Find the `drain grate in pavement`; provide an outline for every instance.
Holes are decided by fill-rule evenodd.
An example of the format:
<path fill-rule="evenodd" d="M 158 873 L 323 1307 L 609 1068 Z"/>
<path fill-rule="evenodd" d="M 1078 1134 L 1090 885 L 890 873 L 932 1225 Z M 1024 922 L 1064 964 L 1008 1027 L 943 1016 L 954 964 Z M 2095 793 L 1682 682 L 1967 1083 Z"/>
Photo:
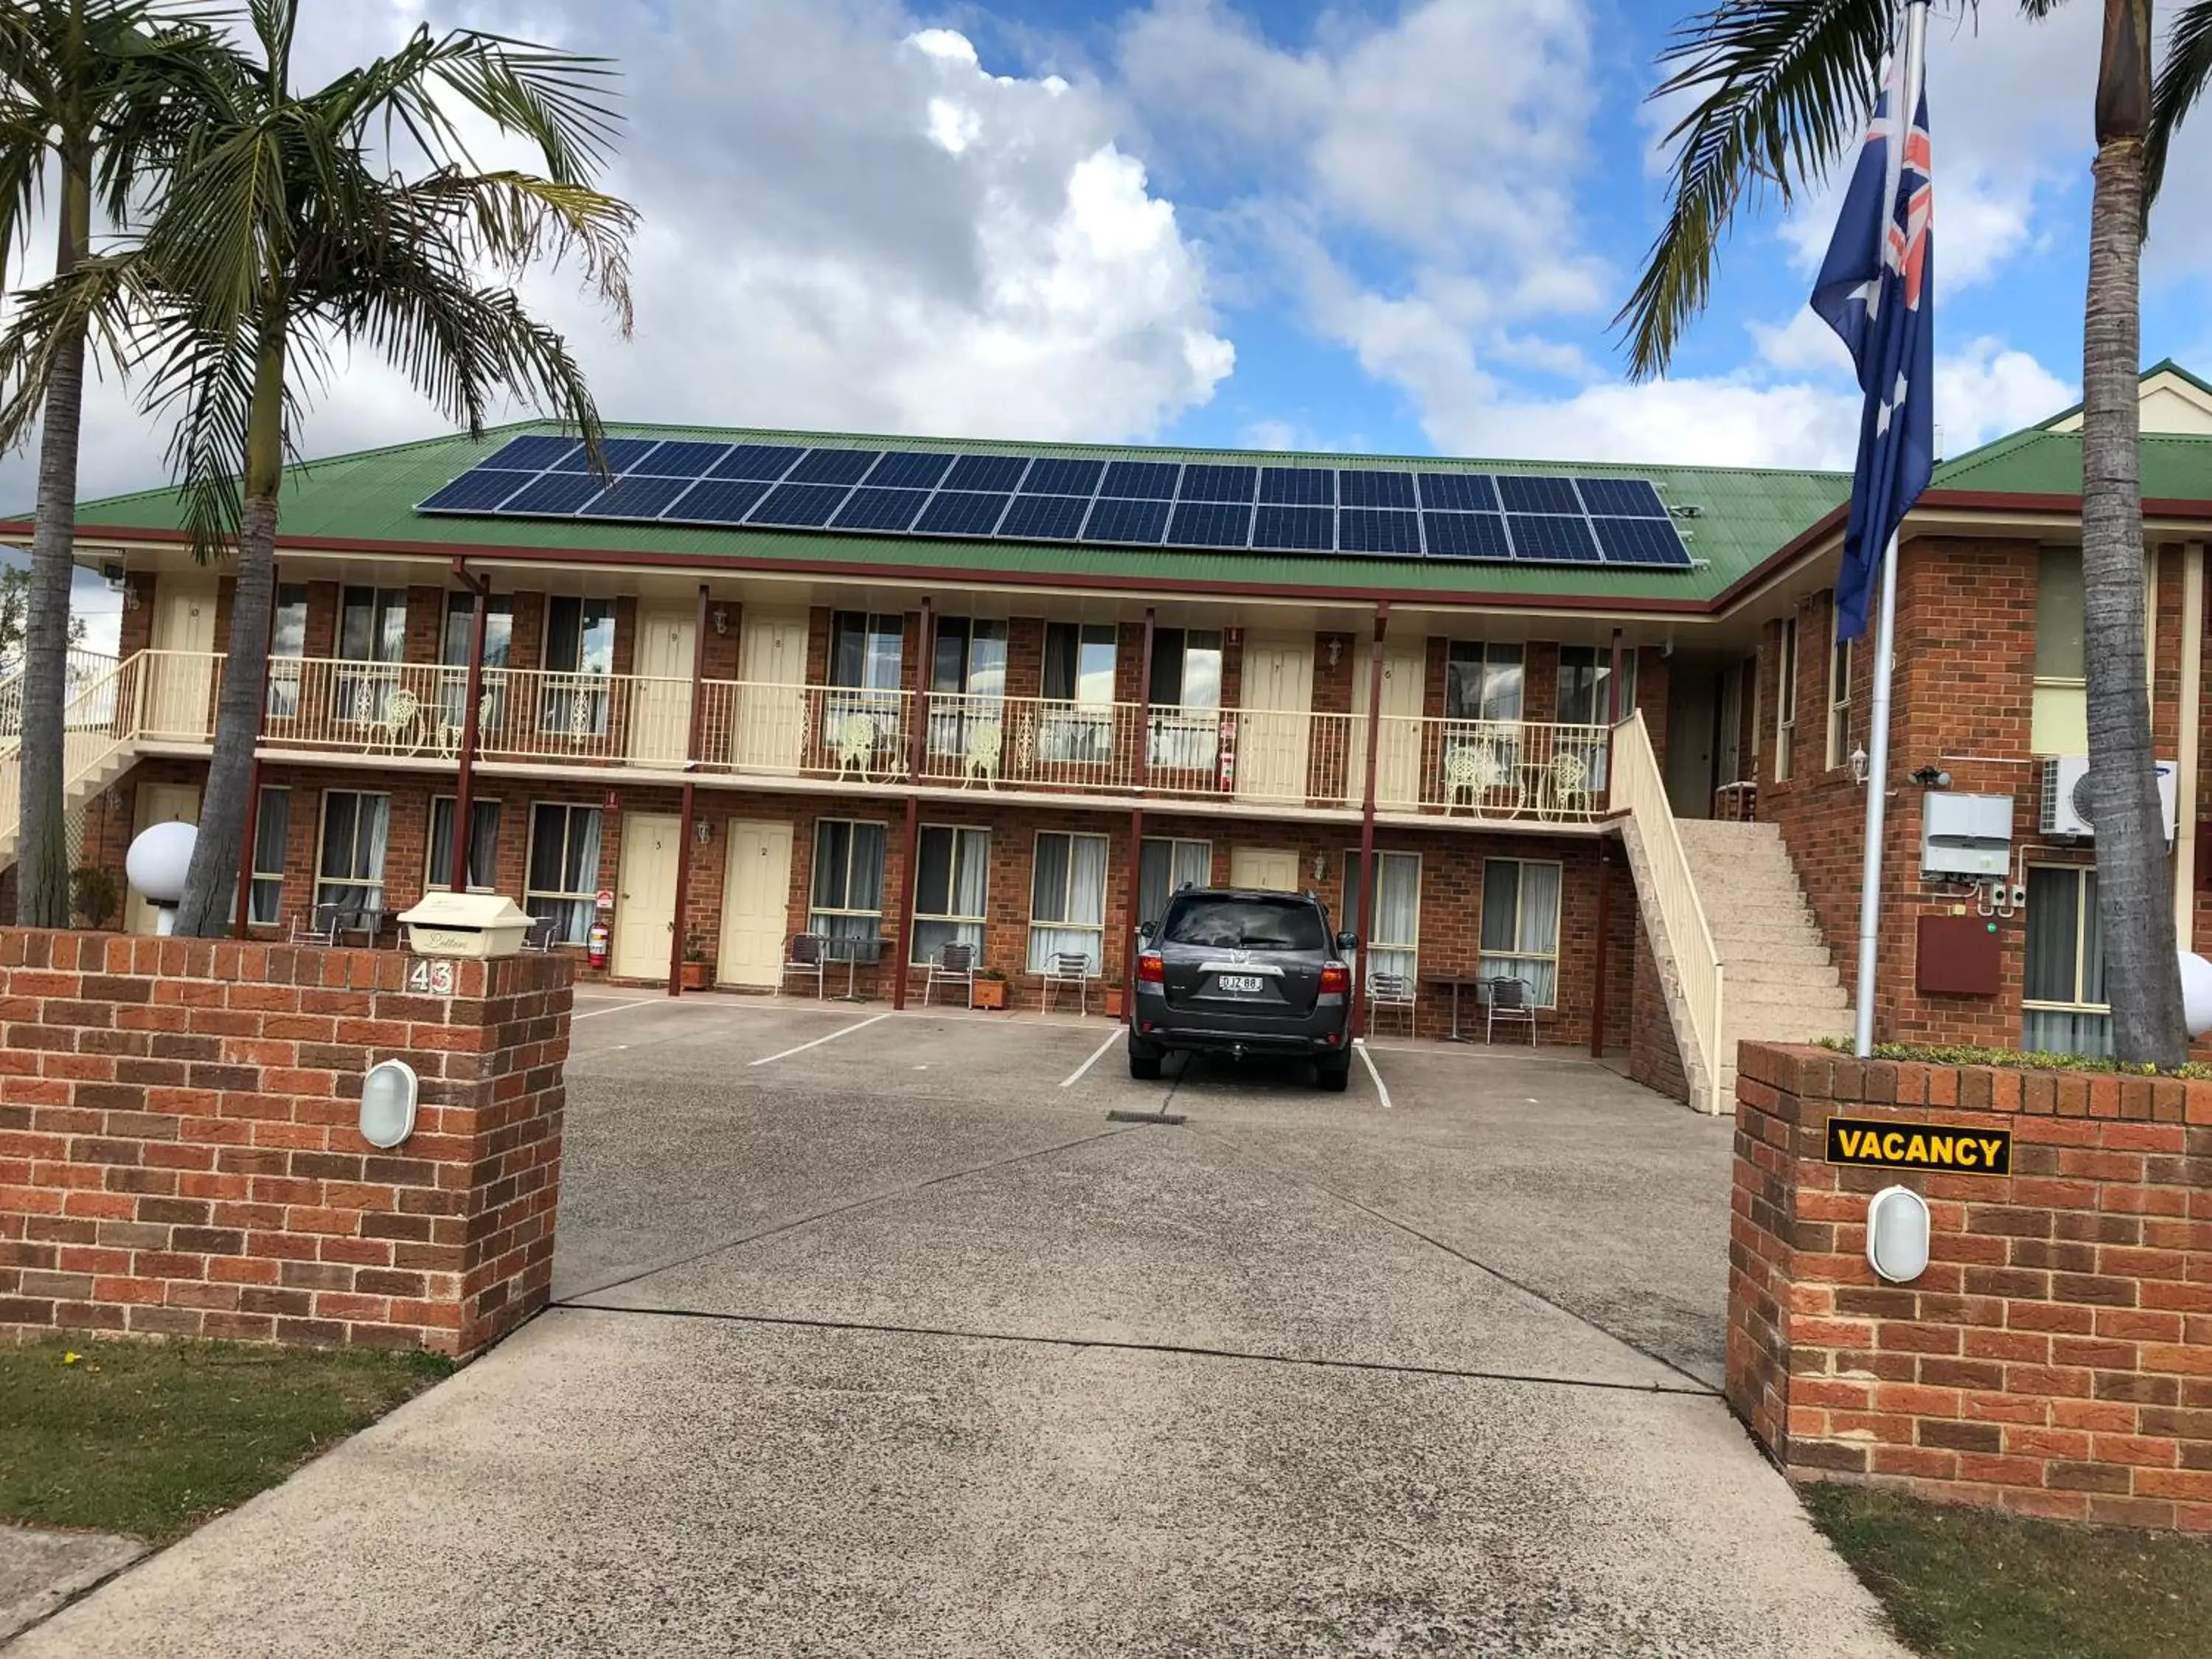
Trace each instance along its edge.
<path fill-rule="evenodd" d="M 1164 1112 L 1148 1113 L 1112 1109 L 1106 1115 L 1108 1121 L 1132 1124 L 1177 1126 L 1186 1122 L 1186 1115 Z"/>

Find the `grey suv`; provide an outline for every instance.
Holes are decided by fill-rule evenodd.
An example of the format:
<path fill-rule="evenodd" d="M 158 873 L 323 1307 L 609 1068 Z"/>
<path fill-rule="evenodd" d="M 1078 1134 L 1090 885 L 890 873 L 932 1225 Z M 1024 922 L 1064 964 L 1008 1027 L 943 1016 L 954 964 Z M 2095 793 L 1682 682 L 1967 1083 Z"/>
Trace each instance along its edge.
<path fill-rule="evenodd" d="M 1166 1051 L 1192 1050 L 1312 1058 L 1322 1089 L 1341 1092 L 1347 1085 L 1352 1054 L 1349 1036 L 1351 971 L 1344 955 L 1355 946 L 1352 934 L 1332 935 L 1327 909 L 1315 896 L 1269 890 L 1186 888 L 1173 896 L 1158 926 L 1140 930 L 1133 1014 L 1127 1047 L 1130 1074 L 1138 1079 L 1158 1079 Z"/>

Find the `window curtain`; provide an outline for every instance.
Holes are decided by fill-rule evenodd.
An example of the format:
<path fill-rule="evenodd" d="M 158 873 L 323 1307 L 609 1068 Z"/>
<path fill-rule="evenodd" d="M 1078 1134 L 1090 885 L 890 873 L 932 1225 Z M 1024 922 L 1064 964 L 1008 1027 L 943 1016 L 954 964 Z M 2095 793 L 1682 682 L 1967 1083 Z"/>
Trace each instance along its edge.
<path fill-rule="evenodd" d="M 881 912 L 885 859 L 885 832 L 881 825 L 824 820 L 818 825 L 811 931 L 831 940 L 878 940 L 881 936 Z"/>
<path fill-rule="evenodd" d="M 381 909 L 383 901 L 382 881 L 389 805 L 388 797 L 379 794 L 338 793 L 327 797 L 319 902 L 348 910 Z"/>
<path fill-rule="evenodd" d="M 933 956 L 946 944 L 965 944 L 975 950 L 978 966 L 982 963 L 983 922 L 989 844 L 987 833 L 958 830 L 923 835 L 919 910 L 934 910 L 941 902 L 940 920 L 915 921 L 913 952 L 918 959 Z"/>
<path fill-rule="evenodd" d="M 1530 988 L 1530 1000 L 1537 1006 L 1555 1006 L 1557 975 L 1556 954 L 1560 896 L 1560 868 L 1555 865 L 1489 860 L 1485 866 L 1479 974 L 1486 976 L 1522 978 Z"/>
<path fill-rule="evenodd" d="M 1210 842 L 1146 838 L 1140 848 L 1139 922 L 1158 924 L 1174 892 L 1185 884 L 1204 887 L 1211 882 L 1212 853 Z"/>
<path fill-rule="evenodd" d="M 529 886 L 535 890 L 526 907 L 534 918 L 550 918 L 557 923 L 559 941 L 574 945 L 586 943 L 594 913 L 599 870 L 600 830 L 600 810 L 543 805 L 533 817 Z"/>
<path fill-rule="evenodd" d="M 2023 982 L 2025 1001 L 2101 1005 L 2106 999 L 2095 872 L 2067 867 L 2030 866 L 2027 875 L 2029 896 Z M 2022 1014 L 2022 1047 L 2029 1050 L 2102 1057 L 2112 1052 L 2110 1013 L 2096 1009 L 2026 1007 Z"/>
<path fill-rule="evenodd" d="M 289 789 L 270 787 L 261 791 L 256 821 L 255 844 L 252 868 L 256 873 L 251 884 L 249 922 L 272 926 L 281 920 L 282 883 L 288 843 Z M 266 878 L 258 872 L 269 872 Z"/>
<path fill-rule="evenodd" d="M 1369 943 L 1370 956 L 1370 972 L 1401 975 L 1409 978 L 1416 975 L 1419 893 L 1419 861 L 1413 854 L 1378 854 L 1375 926 Z"/>
<path fill-rule="evenodd" d="M 1101 836 L 1048 835 L 1039 837 L 1033 879 L 1033 901 L 1028 966 L 1031 973 L 1044 972 L 1054 954 L 1082 952 L 1093 975 L 1101 971 L 1101 943 L 1104 911 L 1107 841 Z"/>

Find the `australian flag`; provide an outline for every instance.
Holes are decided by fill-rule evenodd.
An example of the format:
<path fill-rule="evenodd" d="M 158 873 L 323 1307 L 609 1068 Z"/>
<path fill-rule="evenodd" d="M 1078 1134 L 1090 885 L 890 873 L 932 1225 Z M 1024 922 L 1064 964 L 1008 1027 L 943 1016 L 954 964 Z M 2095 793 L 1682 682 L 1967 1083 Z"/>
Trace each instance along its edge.
<path fill-rule="evenodd" d="M 1871 593 L 1889 538 L 1929 481 L 1933 463 L 1931 155 L 1924 88 L 1904 88 L 1901 54 L 1893 64 L 1847 191 L 1837 228 L 1810 298 L 1811 308 L 1834 329 L 1854 356 L 1864 401 L 1842 568 L 1836 587 L 1838 637 L 1855 640 L 1864 634 Z M 1896 114 L 1909 100 L 1917 112 L 1909 132 L 1902 131 Z"/>

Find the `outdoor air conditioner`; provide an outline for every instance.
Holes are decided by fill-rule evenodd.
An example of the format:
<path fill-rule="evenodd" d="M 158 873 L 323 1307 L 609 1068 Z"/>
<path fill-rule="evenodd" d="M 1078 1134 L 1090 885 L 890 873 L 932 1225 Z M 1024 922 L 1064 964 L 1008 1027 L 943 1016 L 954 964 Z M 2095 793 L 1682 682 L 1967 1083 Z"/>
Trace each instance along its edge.
<path fill-rule="evenodd" d="M 2045 760 L 2039 825 L 2045 835 L 2087 838 L 2094 835 L 2088 780 L 2088 758 L 2085 756 L 2054 756 Z M 2161 759 L 2155 763 L 2165 838 L 2171 845 L 2177 828 L 2177 763 Z"/>

